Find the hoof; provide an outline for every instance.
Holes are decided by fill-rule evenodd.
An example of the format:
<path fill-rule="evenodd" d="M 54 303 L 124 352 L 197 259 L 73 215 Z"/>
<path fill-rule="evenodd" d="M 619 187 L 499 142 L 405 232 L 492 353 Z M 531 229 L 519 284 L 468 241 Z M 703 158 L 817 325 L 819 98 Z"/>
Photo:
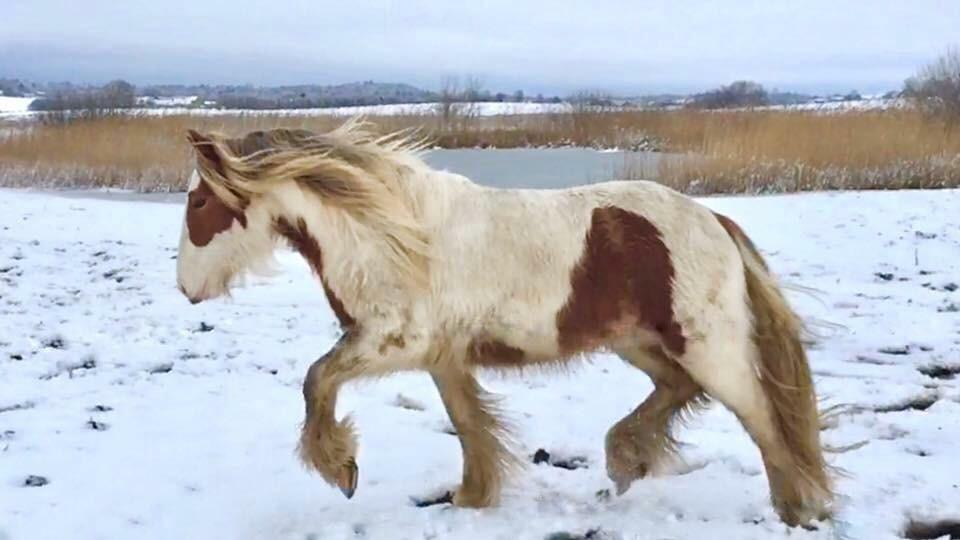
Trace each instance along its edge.
<path fill-rule="evenodd" d="M 821 506 L 793 508 L 775 505 L 775 509 L 783 522 L 790 527 L 800 527 L 807 530 L 818 530 L 818 522 L 827 522 L 831 517 L 831 509 Z"/>
<path fill-rule="evenodd" d="M 649 468 L 644 462 L 634 467 L 628 472 L 615 472 L 608 469 L 608 476 L 615 486 L 617 496 L 623 495 L 630 487 L 634 481 L 645 478 L 648 474 Z"/>
<path fill-rule="evenodd" d="M 354 458 L 350 458 L 341 469 L 337 477 L 336 483 L 341 491 L 346 497 L 348 499 L 352 498 L 357 488 L 358 476 L 358 468 Z"/>

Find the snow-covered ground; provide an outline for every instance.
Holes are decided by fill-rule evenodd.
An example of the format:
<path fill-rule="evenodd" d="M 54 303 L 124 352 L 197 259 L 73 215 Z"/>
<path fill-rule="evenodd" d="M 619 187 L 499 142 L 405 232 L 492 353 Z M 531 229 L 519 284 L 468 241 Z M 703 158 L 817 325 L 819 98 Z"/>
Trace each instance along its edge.
<path fill-rule="evenodd" d="M 133 114 L 162 115 L 192 115 L 211 116 L 245 114 L 250 115 L 309 116 L 351 116 L 359 114 L 375 116 L 422 115 L 438 114 L 438 103 L 395 104 L 325 108 L 252 110 L 195 108 L 188 107 L 197 96 L 180 96 L 165 98 L 137 98 L 140 104 L 152 103 L 153 107 L 132 109 L 124 111 Z M 814 102 L 794 105 L 782 105 L 754 108 L 766 110 L 786 110 L 837 113 L 909 107 L 907 100 L 876 97 L 866 97 L 857 101 Z M 477 103 L 457 104 L 461 109 L 473 116 L 492 116 L 561 113 L 567 113 L 573 110 L 571 103 L 534 103 L 483 102 Z M 35 98 L 14 98 L 0 96 L 0 118 L 19 118 L 28 117 L 36 113 L 28 110 L 30 104 Z"/>
<path fill-rule="evenodd" d="M 162 97 L 140 96 L 136 98 L 136 103 L 143 106 L 164 107 L 187 107 L 194 103 L 198 98 L 198 96 L 182 96 Z"/>
<path fill-rule="evenodd" d="M 174 289 L 174 258 L 182 208 L 175 204 L 102 200 L 0 189 L 0 539 L 257 538 L 281 539 L 372 538 L 548 538 L 638 539 L 643 538 L 897 538 L 906 519 L 960 518 L 960 385 L 950 374 L 960 369 L 960 234 L 956 222 L 960 191 L 849 193 L 707 199 L 708 205 L 739 220 L 785 279 L 820 291 L 815 295 L 794 294 L 795 304 L 805 316 L 831 322 L 811 354 L 820 392 L 829 402 L 852 406 L 823 432 L 830 445 L 867 444 L 831 458 L 849 476 L 838 479 L 838 520 L 815 531 L 789 530 L 773 514 L 759 455 L 732 415 L 715 405 L 681 432 L 687 463 L 669 475 L 637 482 L 624 497 L 612 496 L 602 463 L 605 430 L 642 400 L 652 386 L 643 374 L 604 354 L 568 373 L 486 378 L 488 386 L 503 395 L 516 429 L 518 452 L 528 459 L 539 448 L 582 465 L 574 470 L 531 464 L 515 480 L 498 509 L 466 510 L 443 506 L 416 508 L 410 500 L 456 484 L 460 474 L 460 449 L 431 381 L 423 374 L 408 374 L 349 387 L 342 395 L 338 411 L 354 414 L 360 433 L 358 494 L 350 501 L 299 466 L 294 451 L 303 410 L 299 384 L 308 365 L 334 342 L 337 334 L 329 308 L 306 266 L 291 253 L 280 254 L 281 275 L 253 279 L 232 298 L 192 306 Z"/>
<path fill-rule="evenodd" d="M 831 101 L 819 101 L 789 105 L 778 105 L 762 108 L 769 110 L 809 111 L 830 113 L 885 110 L 890 109 L 903 109 L 911 105 L 909 100 L 901 98 L 887 98 L 875 96 L 864 96 L 863 99 L 857 100 Z"/>
<path fill-rule="evenodd" d="M 0 95 L 0 117 L 10 115 L 20 115 L 28 113 L 30 104 L 37 98 L 31 97 L 18 97 L 4 96 Z"/>
<path fill-rule="evenodd" d="M 251 110 L 192 108 L 183 106 L 193 101 L 193 96 L 181 98 L 164 98 L 163 103 L 157 103 L 158 107 L 130 109 L 123 111 L 133 114 L 161 115 L 195 115 L 210 116 L 243 114 L 249 115 L 310 116 L 342 116 L 346 117 L 360 114 L 372 116 L 426 115 L 437 114 L 438 104 L 432 103 L 398 104 L 304 109 L 285 109 Z M 496 116 L 569 112 L 572 106 L 567 103 L 528 103 L 484 102 L 476 103 L 457 104 L 461 111 L 472 116 Z M 26 100 L 30 101 L 9 101 L 9 110 L 0 102 L 0 117 L 14 118 L 30 116 L 36 113 L 28 110 L 29 104 L 34 98 L 0 98 L 0 100 Z"/>
<path fill-rule="evenodd" d="M 359 114 L 376 116 L 419 115 L 426 115 L 437 114 L 439 103 L 417 103 L 415 104 L 395 104 L 364 106 L 356 106 L 301 110 L 293 109 L 280 111 L 281 114 L 298 115 L 298 114 L 317 115 L 353 116 Z M 453 106 L 464 113 L 476 116 L 488 116 L 538 114 L 571 111 L 571 105 L 567 103 L 523 103 L 501 102 L 460 103 Z"/>

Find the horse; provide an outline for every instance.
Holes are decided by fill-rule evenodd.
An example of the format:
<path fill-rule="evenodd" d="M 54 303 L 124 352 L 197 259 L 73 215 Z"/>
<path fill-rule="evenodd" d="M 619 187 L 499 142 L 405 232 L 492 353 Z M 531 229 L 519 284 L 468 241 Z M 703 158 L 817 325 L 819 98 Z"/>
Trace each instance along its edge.
<path fill-rule="evenodd" d="M 424 143 L 407 131 L 376 136 L 368 123 L 353 118 L 327 134 L 295 129 L 256 130 L 242 137 L 188 131 L 197 164 L 191 176 L 177 263 L 178 288 L 193 303 L 226 295 L 244 273 L 264 267 L 285 242 L 310 264 L 344 333 L 337 343 L 309 367 L 302 384 L 306 412 L 298 447 L 302 462 L 350 498 L 357 488 L 356 435 L 350 419 L 337 420 L 335 409 L 339 388 L 349 381 L 412 369 L 430 373 L 462 445 L 462 479 L 451 500 L 457 507 L 487 507 L 499 503 L 501 488 L 518 461 L 504 441 L 504 427 L 493 397 L 476 382 L 479 369 L 512 370 L 568 363 L 598 350 L 611 351 L 652 378 L 654 390 L 641 404 L 610 428 L 605 438 L 606 472 L 620 495 L 635 481 L 659 470 L 678 449 L 672 431 L 679 420 L 712 398 L 734 413 L 761 452 L 774 508 L 786 524 L 805 526 L 830 517 L 833 497 L 831 476 L 821 447 L 816 394 L 802 339 L 803 326 L 755 245 L 734 221 L 665 186 L 645 181 L 615 181 L 555 190 L 501 189 L 481 186 L 460 175 L 430 168 L 421 158 Z"/>

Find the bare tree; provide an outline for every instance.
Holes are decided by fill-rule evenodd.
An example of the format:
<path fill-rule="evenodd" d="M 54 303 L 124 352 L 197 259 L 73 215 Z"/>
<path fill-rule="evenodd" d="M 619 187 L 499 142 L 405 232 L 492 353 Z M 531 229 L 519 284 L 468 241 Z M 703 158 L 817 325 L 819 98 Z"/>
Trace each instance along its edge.
<path fill-rule="evenodd" d="M 480 115 L 480 102 L 486 100 L 486 98 L 482 80 L 478 77 L 473 75 L 467 75 L 464 80 L 463 92 L 461 100 L 459 115 L 465 122 L 469 122 L 476 117 Z"/>
<path fill-rule="evenodd" d="M 59 90 L 43 98 L 38 99 L 31 103 L 30 109 L 45 113 L 40 116 L 40 120 L 45 123 L 54 124 L 64 123 L 77 119 L 93 119 L 106 116 L 124 114 L 124 109 L 132 109 L 136 104 L 135 86 L 123 80 L 115 80 L 99 88 L 92 88 L 76 90 L 72 89 Z"/>
<path fill-rule="evenodd" d="M 459 86 L 459 78 L 455 76 L 448 76 L 443 78 L 438 94 L 438 101 L 436 105 L 436 111 L 441 120 L 442 125 L 446 126 L 450 123 L 454 114 L 454 108 L 459 98 L 460 93 Z"/>
<path fill-rule="evenodd" d="M 906 81 L 903 95 L 913 99 L 919 106 L 933 115 L 942 118 L 950 125 L 960 124 L 960 48 L 951 47 L 941 56 L 931 63 L 920 69 L 916 76 L 911 78 Z"/>
<path fill-rule="evenodd" d="M 568 96 L 567 101 L 571 107 L 568 115 L 570 123 L 568 128 L 571 139 L 577 145 L 588 145 L 596 133 L 600 133 L 605 121 L 603 117 L 605 112 L 609 112 L 613 107 L 613 101 L 610 95 L 602 91 L 596 90 L 580 90 Z"/>
<path fill-rule="evenodd" d="M 123 80 L 115 80 L 106 84 L 100 91 L 100 105 L 105 108 L 131 108 L 136 104 L 135 87 L 131 84 Z"/>
<path fill-rule="evenodd" d="M 769 105 L 769 95 L 763 86 L 756 82 L 740 80 L 713 90 L 693 96 L 693 106 L 706 109 L 737 108 Z"/>
<path fill-rule="evenodd" d="M 449 76 L 443 78 L 438 95 L 438 101 L 436 107 L 436 112 L 440 119 L 442 130 L 462 129 L 480 114 L 480 101 L 489 100 L 489 93 L 484 90 L 481 78 L 474 76 L 466 76 L 461 84 L 460 78 L 456 76 Z"/>
<path fill-rule="evenodd" d="M 614 103 L 610 94 L 600 90 L 579 90 L 568 96 L 567 101 L 576 112 L 600 112 L 606 109 L 613 107 Z"/>

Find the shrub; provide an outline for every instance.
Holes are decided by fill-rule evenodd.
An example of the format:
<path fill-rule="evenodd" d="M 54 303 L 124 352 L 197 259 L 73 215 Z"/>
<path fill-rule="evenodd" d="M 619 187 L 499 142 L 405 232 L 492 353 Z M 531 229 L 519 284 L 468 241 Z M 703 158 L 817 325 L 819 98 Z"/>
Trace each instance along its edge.
<path fill-rule="evenodd" d="M 906 81 L 904 91 L 904 95 L 915 100 L 918 105 L 929 113 L 942 119 L 952 125 L 960 124 L 960 49 L 954 47 L 950 49 L 936 60 L 920 69 L 917 75 Z"/>

